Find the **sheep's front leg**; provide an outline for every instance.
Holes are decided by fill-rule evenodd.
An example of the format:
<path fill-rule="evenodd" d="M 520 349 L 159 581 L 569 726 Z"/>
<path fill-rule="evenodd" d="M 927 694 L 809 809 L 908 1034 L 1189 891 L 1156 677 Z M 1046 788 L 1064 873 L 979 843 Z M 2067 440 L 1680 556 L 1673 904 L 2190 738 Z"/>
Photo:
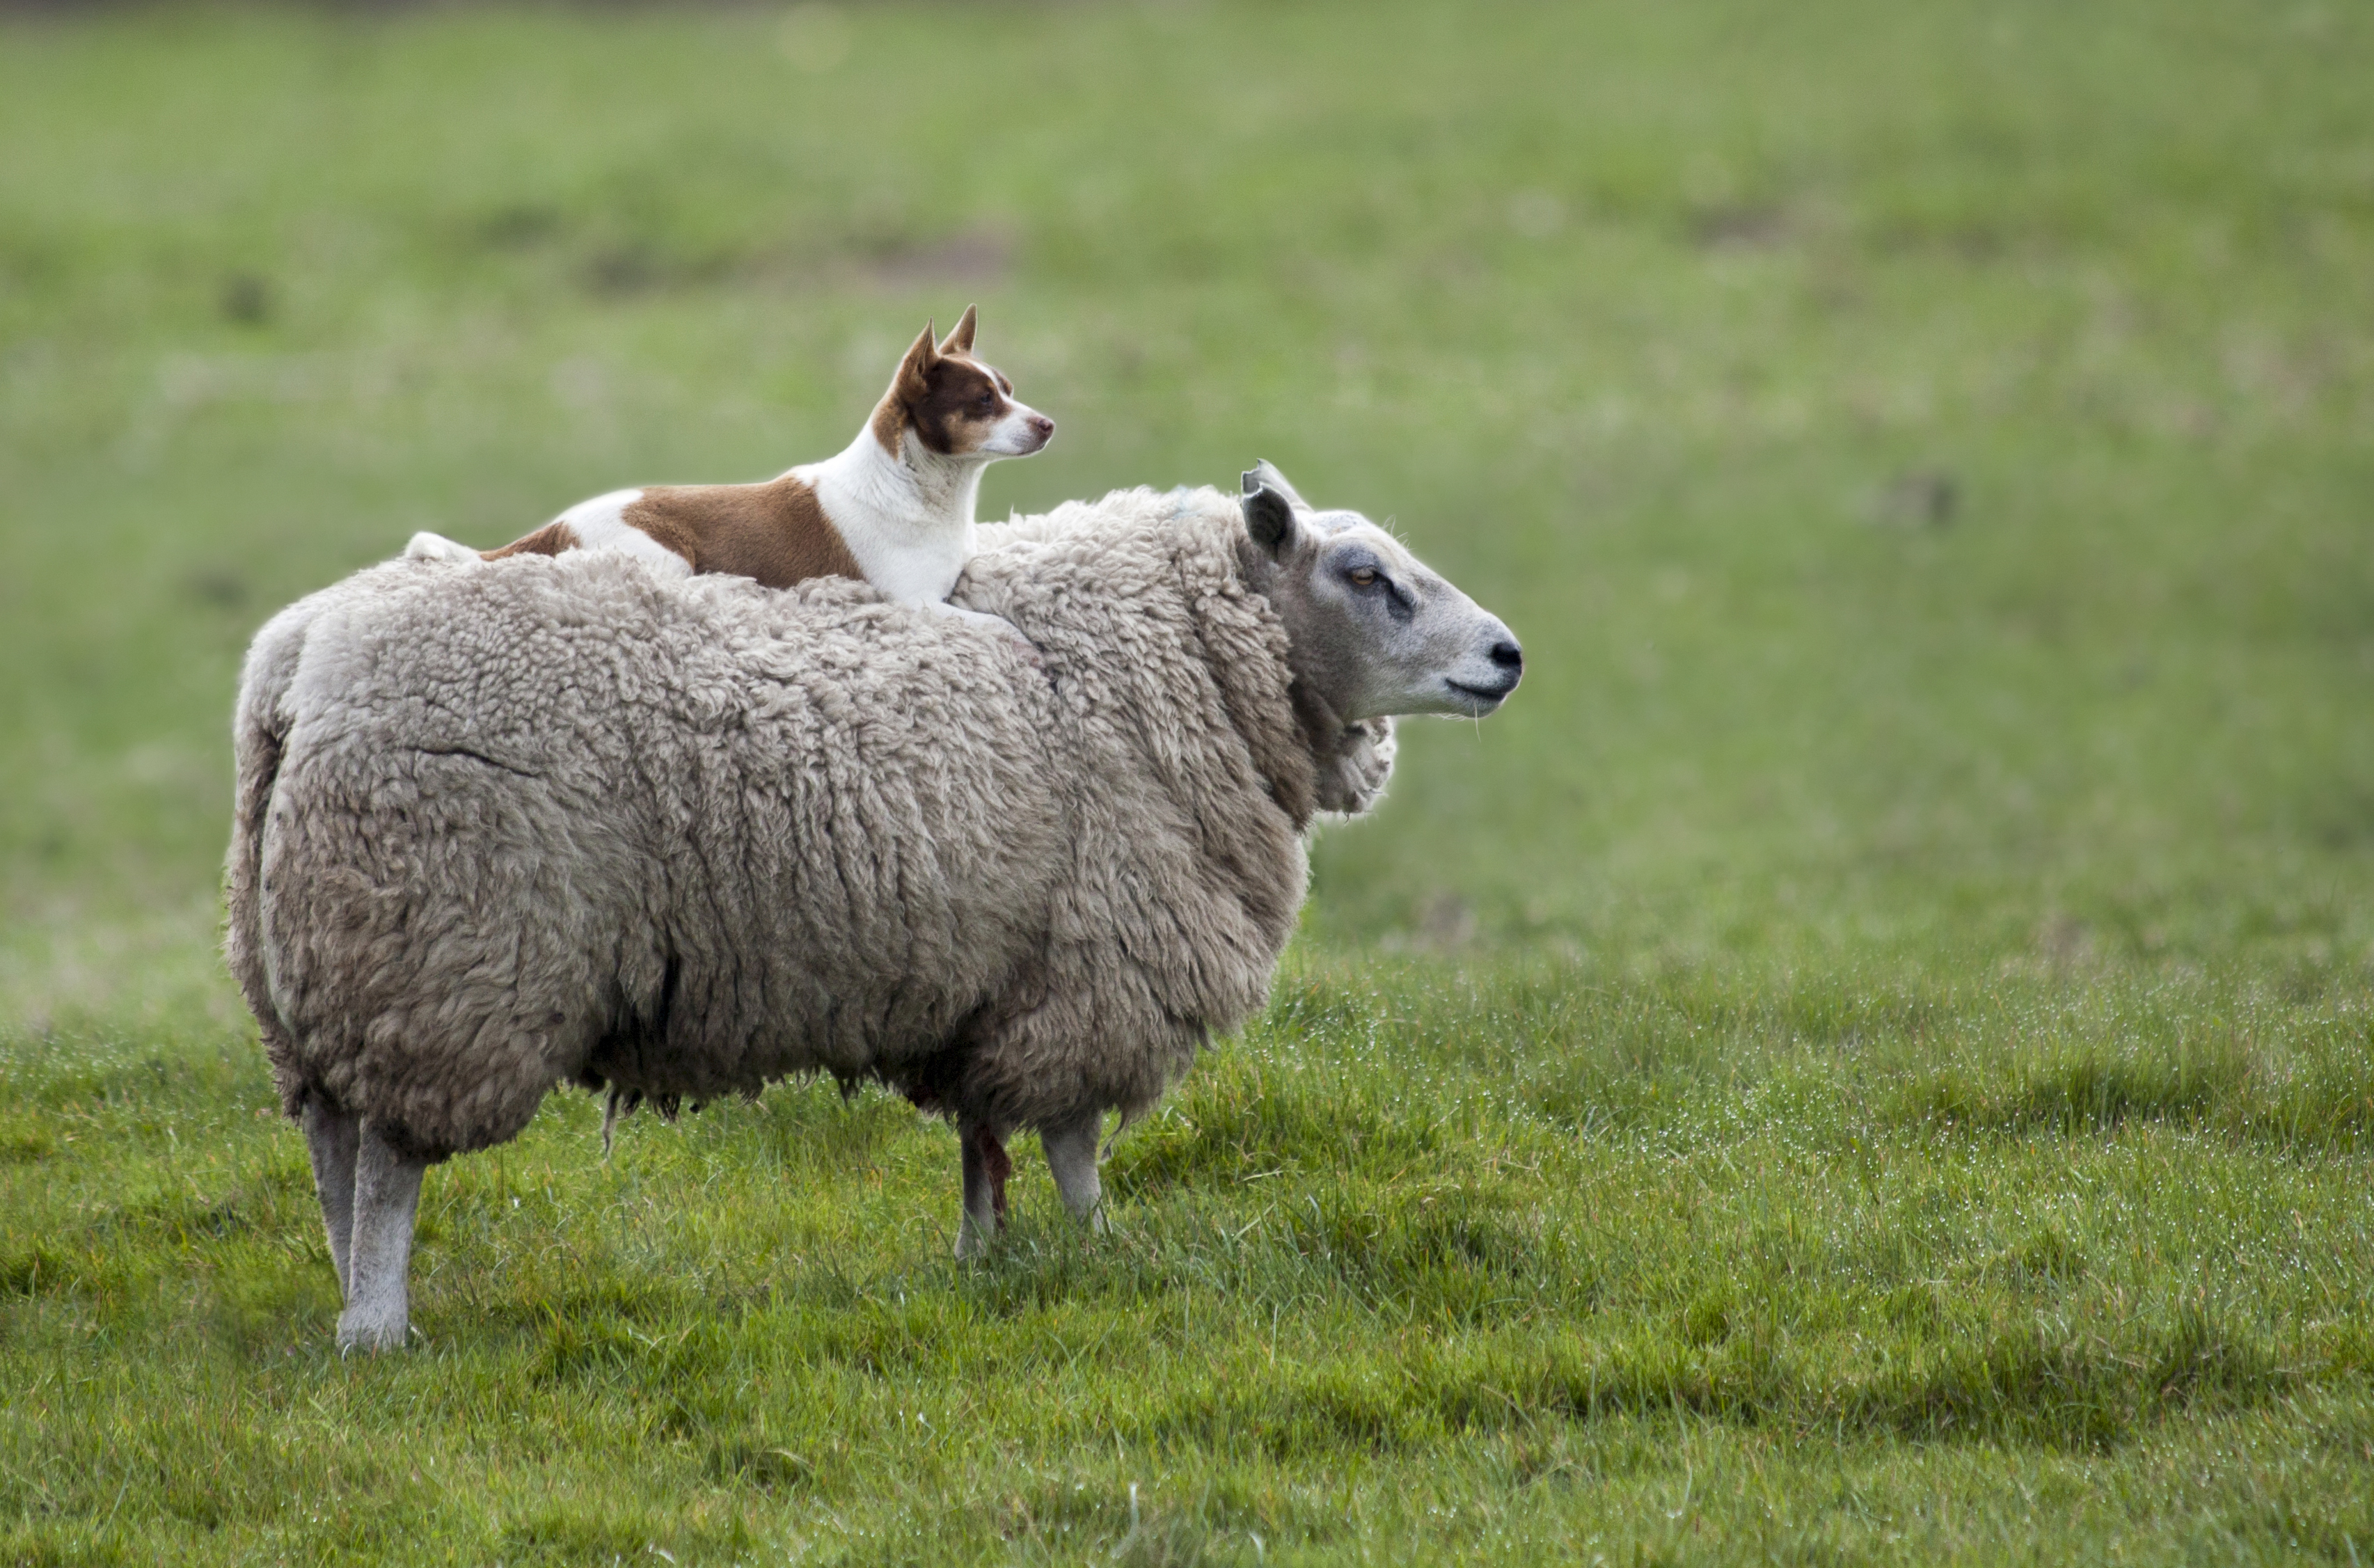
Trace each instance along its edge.
<path fill-rule="evenodd" d="M 1002 1228 L 1006 1209 L 1005 1185 L 1012 1164 L 997 1131 L 983 1124 L 960 1123 L 958 1127 L 962 1150 L 963 1208 L 955 1251 L 958 1258 L 974 1258 L 985 1253 L 996 1231 Z"/>
<path fill-rule="evenodd" d="M 305 1102 L 302 1120 L 319 1201 L 343 1300 L 347 1299 L 350 1286 L 350 1241 L 353 1217 L 359 1118 L 355 1114 L 333 1111 L 316 1097 Z"/>
<path fill-rule="evenodd" d="M 1087 1224 L 1099 1232 L 1106 1229 L 1097 1162 L 1097 1149 L 1101 1128 L 1101 1112 L 1091 1111 L 1064 1126 L 1041 1129 L 1042 1147 L 1059 1192 L 1074 1219 Z"/>
<path fill-rule="evenodd" d="M 408 1330 L 408 1270 L 417 1198 L 426 1162 L 403 1154 L 377 1128 L 365 1122 L 360 1128 L 356 1159 L 348 1288 L 346 1308 L 338 1323 L 338 1340 L 342 1350 L 380 1350 L 402 1346 Z"/>

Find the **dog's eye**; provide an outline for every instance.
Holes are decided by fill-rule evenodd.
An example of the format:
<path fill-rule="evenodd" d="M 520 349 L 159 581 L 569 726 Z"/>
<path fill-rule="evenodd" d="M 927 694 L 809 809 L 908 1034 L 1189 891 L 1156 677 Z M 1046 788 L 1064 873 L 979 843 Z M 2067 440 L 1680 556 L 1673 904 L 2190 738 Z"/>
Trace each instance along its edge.
<path fill-rule="evenodd" d="M 1360 567 L 1348 573 L 1350 582 L 1356 585 L 1363 588 L 1373 586 L 1378 579 L 1379 573 L 1373 567 Z"/>
<path fill-rule="evenodd" d="M 979 400 L 980 406 L 985 409 L 993 407 L 997 400 L 997 395 L 994 390 L 983 392 Z"/>

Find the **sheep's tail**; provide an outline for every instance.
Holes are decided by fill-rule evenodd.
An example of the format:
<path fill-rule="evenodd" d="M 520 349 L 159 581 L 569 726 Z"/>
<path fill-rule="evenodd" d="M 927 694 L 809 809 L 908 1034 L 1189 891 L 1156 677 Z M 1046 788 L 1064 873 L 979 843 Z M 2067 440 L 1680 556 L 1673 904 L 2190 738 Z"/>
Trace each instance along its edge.
<path fill-rule="evenodd" d="M 267 831 L 290 725 L 284 699 L 295 678 L 307 631 L 319 608 L 312 601 L 302 601 L 269 621 L 252 643 L 243 668 L 233 716 L 235 778 L 234 814 L 225 877 L 226 918 L 224 949 L 227 964 L 257 1023 L 285 1113 L 299 1115 L 308 1093 L 294 1041 L 274 995 L 271 957 L 264 927 L 264 887 L 262 868 Z"/>
<path fill-rule="evenodd" d="M 227 910 L 224 947 L 227 963 L 258 1024 L 286 1111 L 293 1116 L 301 1109 L 302 1095 L 290 1082 L 295 1069 L 293 1046 L 272 995 L 262 923 L 262 868 L 264 831 L 282 759 L 286 731 L 277 722 L 276 702 L 254 701 L 258 694 L 243 688 L 234 718 L 235 796 L 231 840 L 227 859 L 225 892 Z"/>

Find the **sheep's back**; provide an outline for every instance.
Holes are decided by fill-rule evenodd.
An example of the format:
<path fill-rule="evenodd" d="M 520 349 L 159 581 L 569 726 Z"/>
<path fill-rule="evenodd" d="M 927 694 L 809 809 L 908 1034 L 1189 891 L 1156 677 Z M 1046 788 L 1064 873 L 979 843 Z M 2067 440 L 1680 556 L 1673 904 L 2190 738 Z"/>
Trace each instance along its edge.
<path fill-rule="evenodd" d="M 513 1136 L 556 1081 L 598 1079 L 653 1095 L 715 1096 L 801 1069 L 877 1074 L 941 1050 L 988 1001 L 1010 993 L 1043 937 L 1064 828 L 1048 682 L 995 631 L 887 605 L 861 585 L 831 582 L 780 595 L 737 580 L 665 581 L 621 557 L 588 552 L 482 568 L 423 562 L 387 568 L 378 592 L 347 597 L 313 620 L 280 704 L 287 725 L 262 842 L 260 937 L 294 1086 L 375 1118 L 429 1154 L 482 1147 Z"/>

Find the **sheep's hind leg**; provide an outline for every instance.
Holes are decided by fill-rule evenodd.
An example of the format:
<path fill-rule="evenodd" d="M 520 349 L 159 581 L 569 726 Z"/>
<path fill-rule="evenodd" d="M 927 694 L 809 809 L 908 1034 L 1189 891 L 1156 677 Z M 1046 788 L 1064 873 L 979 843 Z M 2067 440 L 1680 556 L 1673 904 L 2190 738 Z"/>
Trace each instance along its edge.
<path fill-rule="evenodd" d="M 349 1290 L 337 1331 L 341 1350 L 381 1350 L 402 1346 L 408 1331 L 408 1270 L 417 1199 L 426 1162 L 403 1154 L 375 1127 L 366 1123 L 361 1126 L 356 1164 Z"/>
<path fill-rule="evenodd" d="M 343 1299 L 349 1299 L 351 1279 L 350 1256 L 359 1118 L 353 1114 L 335 1112 L 316 1097 L 305 1102 L 302 1124 L 308 1144 L 318 1198 Z"/>
<path fill-rule="evenodd" d="M 1101 1232 L 1106 1228 L 1097 1161 L 1097 1148 L 1101 1127 L 1101 1112 L 1091 1111 L 1066 1125 L 1041 1129 L 1041 1143 L 1059 1192 L 1073 1218 Z"/>
<path fill-rule="evenodd" d="M 1006 1206 L 1005 1187 L 1012 1165 L 999 1135 L 987 1125 L 960 1122 L 958 1128 L 962 1151 L 963 1207 L 955 1250 L 958 1258 L 974 1258 L 985 1254 L 996 1231 L 1003 1227 Z"/>

